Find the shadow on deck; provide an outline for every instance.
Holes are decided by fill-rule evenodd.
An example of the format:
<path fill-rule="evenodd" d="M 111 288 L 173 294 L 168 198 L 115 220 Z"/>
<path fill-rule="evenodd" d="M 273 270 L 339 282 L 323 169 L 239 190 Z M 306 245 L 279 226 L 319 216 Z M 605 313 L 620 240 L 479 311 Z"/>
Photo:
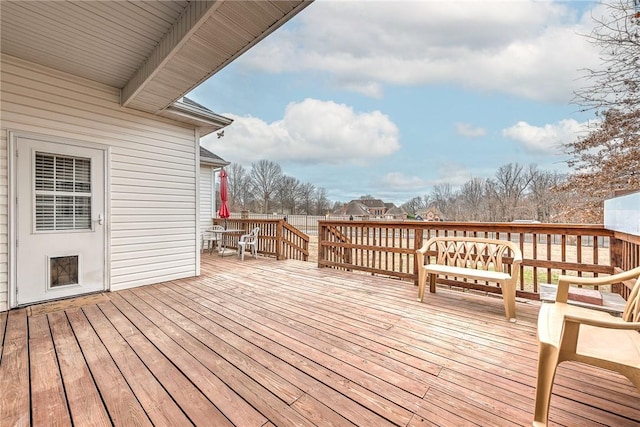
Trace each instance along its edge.
<path fill-rule="evenodd" d="M 537 358 L 536 321 L 539 303 L 517 303 L 518 323 L 505 321 L 502 299 L 446 290 L 427 295 L 423 304 L 416 302 L 417 290 L 412 284 L 393 279 L 318 268 L 313 263 L 248 257 L 243 263 L 235 257 L 202 256 L 202 276 L 79 299 L 0 313 L 1 348 L 0 375 L 0 425 L 56 424 L 61 425 L 232 425 L 243 426 L 284 425 L 352 425 L 377 426 L 467 425 L 496 426 L 531 425 Z M 597 425 L 636 426 L 640 423 L 640 393 L 621 375 L 567 362 L 559 367 L 551 405 L 550 425 L 584 426 Z"/>

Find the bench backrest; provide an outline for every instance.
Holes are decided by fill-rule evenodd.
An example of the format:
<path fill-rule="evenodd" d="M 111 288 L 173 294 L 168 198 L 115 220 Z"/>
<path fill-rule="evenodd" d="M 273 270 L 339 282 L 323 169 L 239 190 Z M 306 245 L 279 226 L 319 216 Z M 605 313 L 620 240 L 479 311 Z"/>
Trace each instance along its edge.
<path fill-rule="evenodd" d="M 519 265 L 522 261 L 522 255 L 518 246 L 512 242 L 508 241 L 493 239 L 464 237 L 435 237 L 428 240 L 423 247 L 428 251 L 436 250 L 436 263 L 438 264 L 477 269 L 499 271 L 505 271 L 507 265 Z"/>

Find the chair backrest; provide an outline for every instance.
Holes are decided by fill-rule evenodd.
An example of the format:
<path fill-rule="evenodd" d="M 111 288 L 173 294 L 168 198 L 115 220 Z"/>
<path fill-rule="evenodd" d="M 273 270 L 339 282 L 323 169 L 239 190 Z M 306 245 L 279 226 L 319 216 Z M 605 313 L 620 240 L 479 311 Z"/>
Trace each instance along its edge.
<path fill-rule="evenodd" d="M 632 322 L 640 322 L 640 278 L 639 276 L 635 283 L 627 300 L 626 306 L 622 316 L 625 321 Z"/>
<path fill-rule="evenodd" d="M 255 227 L 250 233 L 248 239 L 249 241 L 253 241 L 257 240 L 258 234 L 260 230 L 260 227 Z"/>

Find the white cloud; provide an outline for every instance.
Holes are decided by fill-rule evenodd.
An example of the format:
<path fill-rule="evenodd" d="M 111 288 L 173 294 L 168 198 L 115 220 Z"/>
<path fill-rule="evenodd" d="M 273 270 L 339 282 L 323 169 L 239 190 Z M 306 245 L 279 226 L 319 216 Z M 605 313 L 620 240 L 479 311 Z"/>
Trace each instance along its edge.
<path fill-rule="evenodd" d="M 419 176 L 409 176 L 402 172 L 390 172 L 384 175 L 376 184 L 376 188 L 382 191 L 414 194 L 428 193 L 433 185 L 449 183 L 454 187 L 460 186 L 469 180 L 472 176 L 471 172 L 461 164 L 453 162 L 445 162 L 437 167 L 437 178 L 432 177 L 429 179 Z"/>
<path fill-rule="evenodd" d="M 243 65 L 272 72 L 307 71 L 317 70 L 330 74 L 333 84 L 373 97 L 381 97 L 383 84 L 412 85 L 454 83 L 480 90 L 500 91 L 537 100 L 568 101 L 579 82 L 579 70 L 599 63 L 597 51 L 576 33 L 588 34 L 591 23 L 588 13 L 581 17 L 569 5 L 562 2 L 523 1 L 466 1 L 462 2 L 420 1 L 409 2 L 397 1 L 316 1 L 285 27 L 279 30 L 240 58 Z"/>
<path fill-rule="evenodd" d="M 424 189 L 430 185 L 428 181 L 416 176 L 407 176 L 400 172 L 390 172 L 383 176 L 380 182 L 380 185 L 387 190 L 404 191 L 415 191 Z"/>
<path fill-rule="evenodd" d="M 212 134 L 204 138 L 204 145 L 230 162 L 248 163 L 261 159 L 268 159 L 275 162 L 289 161 L 300 163 L 347 164 L 366 164 L 368 160 L 388 156 L 400 148 L 398 127 L 385 115 L 379 111 L 365 112 L 357 112 L 347 105 L 313 99 L 306 99 L 299 103 L 291 103 L 287 106 L 282 119 L 269 123 L 258 118 L 242 116 L 227 113 L 223 115 L 234 119 L 234 123 L 225 129 L 225 138 L 218 139 Z"/>
<path fill-rule="evenodd" d="M 469 137 L 480 137 L 486 135 L 487 132 L 486 129 L 479 127 L 475 127 L 468 123 L 455 123 L 455 130 L 457 134 L 462 136 Z"/>
<path fill-rule="evenodd" d="M 530 152 L 557 154 L 561 153 L 564 145 L 568 143 L 573 142 L 579 137 L 584 135 L 589 126 L 589 122 L 584 122 L 580 123 L 573 119 L 565 119 L 553 124 L 547 124 L 543 126 L 534 126 L 524 121 L 520 121 L 514 125 L 502 131 L 502 135 L 520 143 Z"/>

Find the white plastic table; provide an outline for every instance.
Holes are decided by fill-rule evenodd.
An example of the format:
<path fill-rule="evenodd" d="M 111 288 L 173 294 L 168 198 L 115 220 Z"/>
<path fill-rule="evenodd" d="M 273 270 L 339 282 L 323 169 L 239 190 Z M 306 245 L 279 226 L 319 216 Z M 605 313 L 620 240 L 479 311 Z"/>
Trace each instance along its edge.
<path fill-rule="evenodd" d="M 240 229 L 226 229 L 222 230 L 217 230 L 213 231 L 216 233 L 220 233 L 221 236 L 219 248 L 219 252 L 220 256 L 224 256 L 225 254 L 227 242 L 227 236 L 231 234 L 239 234 L 244 233 L 244 230 Z"/>

